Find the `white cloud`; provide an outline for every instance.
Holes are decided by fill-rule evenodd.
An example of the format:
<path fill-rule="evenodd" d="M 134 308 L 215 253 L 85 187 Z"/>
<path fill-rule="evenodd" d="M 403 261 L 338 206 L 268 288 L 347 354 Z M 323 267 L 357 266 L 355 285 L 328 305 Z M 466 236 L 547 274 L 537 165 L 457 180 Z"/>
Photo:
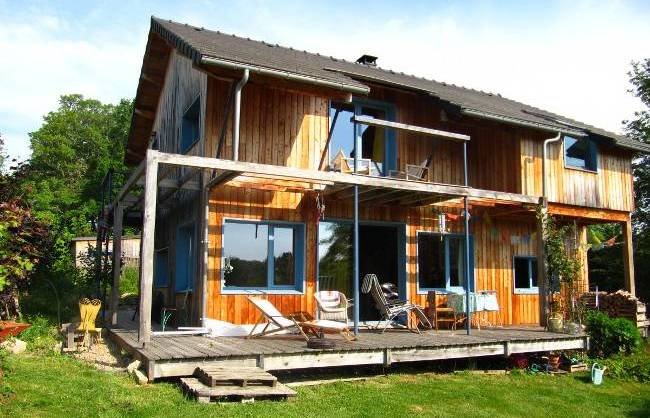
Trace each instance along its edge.
<path fill-rule="evenodd" d="M 115 102 L 124 97 L 132 97 L 135 93 L 146 33 L 134 33 L 131 39 L 106 42 L 100 38 L 76 38 L 69 23 L 53 16 L 43 16 L 31 22 L 1 22 L 0 27 L 0 56 L 11 57 L 0 69 L 0 130 L 7 139 L 7 150 L 9 154 L 23 159 L 29 156 L 28 132 L 38 129 L 44 115 L 56 108 L 60 94 L 79 93 L 108 102 Z"/>

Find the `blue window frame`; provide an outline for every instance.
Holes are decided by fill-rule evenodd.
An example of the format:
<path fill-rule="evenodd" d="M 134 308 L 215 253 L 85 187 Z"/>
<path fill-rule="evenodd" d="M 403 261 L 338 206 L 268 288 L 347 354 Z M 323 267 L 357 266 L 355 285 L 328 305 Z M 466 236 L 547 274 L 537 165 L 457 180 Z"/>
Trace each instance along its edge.
<path fill-rule="evenodd" d="M 239 220 L 226 220 L 223 226 L 222 245 L 223 249 L 222 270 L 222 289 L 226 291 L 231 290 L 261 290 L 302 291 L 304 279 L 305 259 L 305 224 L 270 221 L 255 222 Z"/>
<path fill-rule="evenodd" d="M 515 256 L 513 259 L 514 281 L 515 285 L 515 293 L 538 293 L 537 272 L 537 258 L 533 256 Z"/>
<path fill-rule="evenodd" d="M 359 124 L 355 133 L 355 125 L 350 119 L 355 115 L 362 115 L 384 120 L 395 121 L 395 109 L 393 105 L 383 102 L 367 100 L 356 100 L 351 103 L 330 102 L 330 123 L 334 123 L 334 117 L 338 111 L 338 116 L 333 127 L 329 149 L 330 163 L 341 153 L 343 158 L 348 158 L 352 169 L 355 141 L 358 150 L 360 150 L 360 159 L 371 160 L 370 174 L 375 175 L 386 176 L 390 170 L 395 170 L 397 165 L 396 139 L 394 130 L 376 126 L 370 126 Z M 369 169 L 362 165 L 359 170 Z"/>
<path fill-rule="evenodd" d="M 175 284 L 174 288 L 176 292 L 185 292 L 193 290 L 196 261 L 196 254 L 195 226 L 193 222 L 179 227 L 177 231 L 176 242 Z"/>
<path fill-rule="evenodd" d="M 418 292 L 424 293 L 430 290 L 463 292 L 465 284 L 465 236 L 461 234 L 444 234 L 418 231 L 417 238 Z M 470 275 L 470 291 L 474 291 L 474 252 L 473 237 L 469 236 L 469 243 L 470 261 L 469 271 Z"/>
<path fill-rule="evenodd" d="M 197 97 L 190 107 L 185 112 L 182 119 L 181 128 L 181 133 L 180 152 L 184 154 L 189 151 L 194 144 L 199 140 L 200 130 L 199 128 L 200 124 L 200 97 Z"/>
<path fill-rule="evenodd" d="M 591 171 L 597 171 L 597 147 L 593 139 L 587 137 L 577 138 L 569 136 L 564 136 L 564 148 L 565 166 L 571 168 L 576 168 Z"/>
<path fill-rule="evenodd" d="M 168 265 L 168 250 L 169 249 L 166 248 L 155 251 L 154 276 L 154 286 L 158 288 L 167 287 L 169 282 Z"/>

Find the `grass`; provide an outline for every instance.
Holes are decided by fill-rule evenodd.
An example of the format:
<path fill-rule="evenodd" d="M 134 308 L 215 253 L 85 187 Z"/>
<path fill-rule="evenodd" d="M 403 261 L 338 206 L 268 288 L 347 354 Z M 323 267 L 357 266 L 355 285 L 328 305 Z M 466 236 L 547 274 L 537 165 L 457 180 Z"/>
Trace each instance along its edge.
<path fill-rule="evenodd" d="M 601 417 L 616 416 L 645 417 L 650 415 L 650 385 L 607 378 L 601 387 L 588 384 L 586 375 L 557 376 L 537 375 L 478 376 L 467 373 L 445 375 L 423 374 L 393 374 L 363 382 L 341 382 L 324 385 L 298 388 L 298 396 L 295 402 L 256 402 L 252 404 L 204 405 L 186 399 L 174 383 L 159 383 L 139 387 L 123 373 L 101 372 L 73 358 L 57 355 L 24 355 L 7 357 L 5 382 L 16 395 L 0 397 L 0 416 L 22 417 L 93 416 L 115 417 L 120 416 L 146 417 L 153 416 L 251 417 L 280 416 L 294 417 L 319 416 L 355 417 L 381 416 L 390 417 L 413 416 L 462 416 L 485 417 L 501 416 L 552 417 Z"/>

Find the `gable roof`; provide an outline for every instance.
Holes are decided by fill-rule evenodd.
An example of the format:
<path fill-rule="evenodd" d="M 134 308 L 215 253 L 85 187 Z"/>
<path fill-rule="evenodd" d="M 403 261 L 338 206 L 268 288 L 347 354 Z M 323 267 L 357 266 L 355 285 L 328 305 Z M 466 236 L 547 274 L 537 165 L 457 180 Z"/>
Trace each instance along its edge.
<path fill-rule="evenodd" d="M 213 59 L 293 74 L 339 86 L 342 90 L 367 92 L 371 89 L 363 81 L 391 85 L 404 89 L 420 91 L 458 108 L 464 114 L 498 120 L 507 123 L 524 125 L 539 129 L 590 134 L 610 139 L 615 145 L 635 151 L 650 152 L 650 145 L 568 118 L 494 94 L 418 77 L 380 68 L 267 43 L 152 17 L 151 30 L 159 35 L 180 52 L 199 64 Z"/>

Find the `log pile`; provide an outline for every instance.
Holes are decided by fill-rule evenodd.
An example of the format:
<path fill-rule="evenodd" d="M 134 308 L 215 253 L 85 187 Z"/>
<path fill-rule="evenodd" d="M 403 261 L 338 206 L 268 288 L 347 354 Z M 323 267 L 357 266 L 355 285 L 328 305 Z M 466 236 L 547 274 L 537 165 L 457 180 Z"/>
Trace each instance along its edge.
<path fill-rule="evenodd" d="M 626 291 L 620 290 L 614 293 L 600 292 L 588 292 L 582 295 L 580 299 L 585 305 L 587 309 L 595 310 L 599 310 L 614 318 L 624 318 L 636 323 L 639 328 L 647 327 L 649 324 L 646 314 L 646 305 L 640 301 L 634 296 Z"/>

